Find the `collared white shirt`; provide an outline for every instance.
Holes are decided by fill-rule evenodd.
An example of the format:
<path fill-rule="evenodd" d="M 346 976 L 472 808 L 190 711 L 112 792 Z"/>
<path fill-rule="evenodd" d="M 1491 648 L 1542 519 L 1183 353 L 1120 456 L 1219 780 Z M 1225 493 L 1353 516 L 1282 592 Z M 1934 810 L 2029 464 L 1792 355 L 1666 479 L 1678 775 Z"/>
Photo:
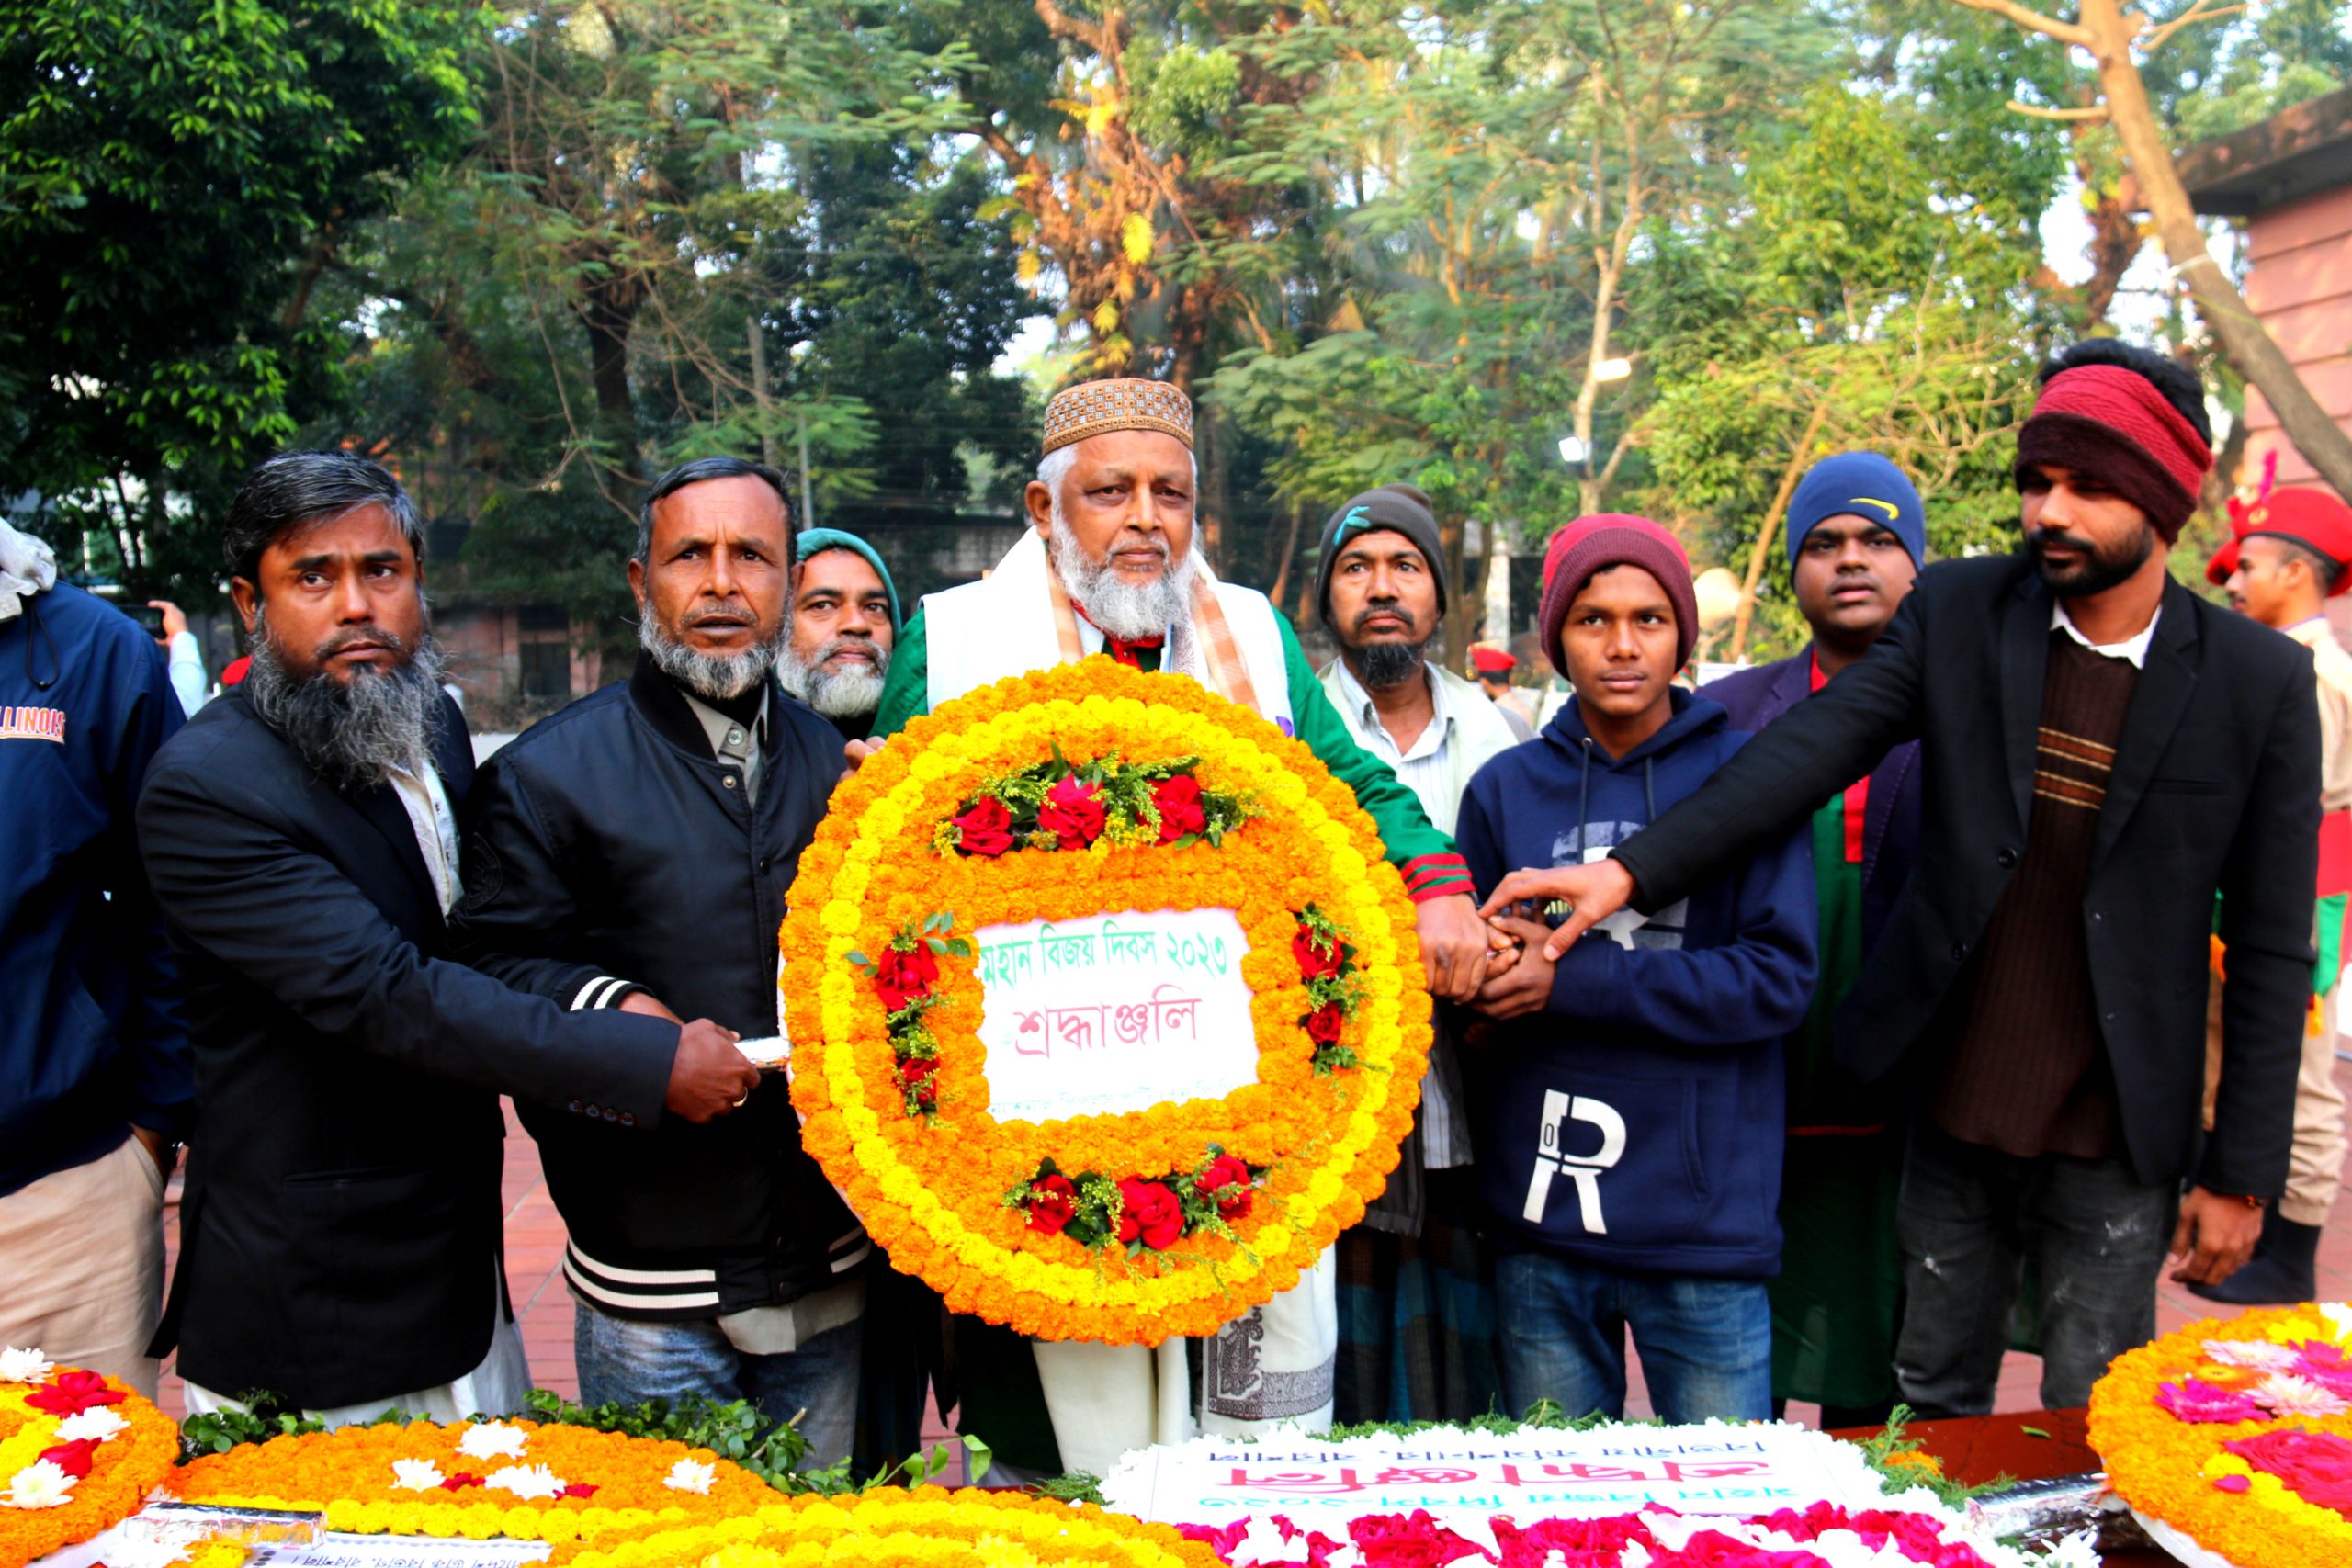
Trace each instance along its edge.
<path fill-rule="evenodd" d="M 1370 695 L 1343 660 L 1334 660 L 1324 679 L 1328 694 L 1358 744 L 1387 765 L 1418 799 L 1434 826 L 1450 836 L 1455 828 L 1462 795 L 1476 768 L 1512 741 L 1498 710 L 1489 715 L 1493 728 L 1503 731 L 1500 739 L 1482 744 L 1478 730 L 1465 730 L 1458 703 L 1468 700 L 1491 706 L 1490 700 L 1473 687 L 1467 700 L 1454 681 L 1425 663 L 1422 671 L 1432 699 L 1433 716 L 1410 748 L 1400 748 L 1386 729 Z M 1422 1081 L 1423 1113 L 1420 1122 L 1425 1166 L 1432 1170 L 1468 1164 L 1469 1144 L 1453 1102 L 1453 1072 L 1434 1063 Z"/>
<path fill-rule="evenodd" d="M 1463 778 L 1453 778 L 1455 759 L 1447 753 L 1458 726 L 1446 684 L 1430 677 L 1427 664 L 1423 665 L 1423 678 L 1432 699 L 1433 716 L 1409 749 L 1400 749 L 1384 725 L 1373 699 L 1343 660 L 1338 661 L 1333 671 L 1345 710 L 1362 746 L 1390 766 L 1400 781 L 1414 792 L 1435 828 L 1451 836 L 1457 818 Z"/>
<path fill-rule="evenodd" d="M 458 847 L 453 812 L 436 770 L 428 764 L 420 775 L 402 769 L 394 769 L 390 781 L 408 817 L 433 884 L 442 914 L 447 915 L 462 891 L 458 867 Z"/>
<path fill-rule="evenodd" d="M 2053 630 L 2063 630 L 2081 646 L 2105 657 L 2125 660 L 2136 669 L 2143 669 L 2146 655 L 2161 614 L 2161 604 L 2140 633 L 2118 643 L 2096 644 L 2075 626 L 2062 602 L 2054 604 L 2051 626 Z"/>

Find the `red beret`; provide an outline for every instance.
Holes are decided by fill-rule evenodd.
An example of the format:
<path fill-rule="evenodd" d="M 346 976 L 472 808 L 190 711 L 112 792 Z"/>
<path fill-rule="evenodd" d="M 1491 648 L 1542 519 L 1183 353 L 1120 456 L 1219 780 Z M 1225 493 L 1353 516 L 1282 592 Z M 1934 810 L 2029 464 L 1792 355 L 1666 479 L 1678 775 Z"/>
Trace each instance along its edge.
<path fill-rule="evenodd" d="M 2288 538 L 2312 548 L 2342 568 L 2352 567 L 2352 509 L 2327 491 L 2301 487 L 2276 491 L 2262 501 L 2245 508 L 2234 520 L 2241 536 L 2274 536 Z M 2352 570 L 2340 571 L 2333 594 L 2352 589 Z"/>
<path fill-rule="evenodd" d="M 1470 651 L 1470 660 L 1473 669 L 1479 673 L 1507 673 L 1513 670 L 1518 662 L 1514 656 L 1502 649 L 1476 645 Z"/>

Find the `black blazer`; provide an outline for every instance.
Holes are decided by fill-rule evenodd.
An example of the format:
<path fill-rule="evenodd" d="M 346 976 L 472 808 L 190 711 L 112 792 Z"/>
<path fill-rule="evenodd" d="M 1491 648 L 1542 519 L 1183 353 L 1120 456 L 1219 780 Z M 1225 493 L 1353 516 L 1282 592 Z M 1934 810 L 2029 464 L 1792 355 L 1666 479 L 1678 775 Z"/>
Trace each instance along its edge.
<path fill-rule="evenodd" d="M 358 1404 L 429 1388 L 470 1371 L 485 1354 L 503 1302 L 500 1091 L 547 1101 L 626 1106 L 642 1124 L 659 1119 L 678 1031 L 662 1021 L 625 1013 L 573 1014 L 440 958 L 444 920 L 407 813 L 388 785 L 344 795 L 325 785 L 234 690 L 207 705 L 159 754 L 138 805 L 141 847 L 181 964 L 191 1025 L 197 1099 L 176 1276 L 153 1354 L 179 1345 L 181 1373 L 226 1396 L 266 1389 L 307 1408 Z M 474 773 L 463 719 L 446 699 L 433 758 L 455 808 Z"/>
<path fill-rule="evenodd" d="M 2167 583 L 2099 821 L 2083 913 L 2096 994 L 2131 1162 L 2143 1182 L 2194 1178 L 2217 1192 L 2275 1197 L 2284 1181 L 2310 978 L 2320 788 L 2319 723 L 2311 654 L 2290 639 Z M 1930 565 L 1872 652 L 1757 737 L 1705 785 L 1619 850 L 1645 909 L 1679 899 L 1713 867 L 1781 832 L 1896 743 L 1923 741 L 1924 824 L 1917 871 L 1838 1021 L 1840 1057 L 1865 1078 L 1884 1074 L 1917 1042 L 1956 986 L 2024 849 L 2054 600 L 2026 557 L 2011 556 Z M 2217 890 L 2227 959 L 2223 1063 L 2214 1130 L 2199 1152 L 2209 947 Z"/>

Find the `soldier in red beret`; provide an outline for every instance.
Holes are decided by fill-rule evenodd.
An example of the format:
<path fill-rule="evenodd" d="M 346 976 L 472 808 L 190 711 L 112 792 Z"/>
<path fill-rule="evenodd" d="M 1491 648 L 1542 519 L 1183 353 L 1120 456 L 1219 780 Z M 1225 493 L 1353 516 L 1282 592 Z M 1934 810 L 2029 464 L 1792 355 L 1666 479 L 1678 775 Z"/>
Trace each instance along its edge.
<path fill-rule="evenodd" d="M 2210 1299 L 2235 1304 L 2301 1303 L 2316 1295 L 2315 1250 L 2338 1188 L 2346 1148 L 2344 1096 L 2335 1081 L 2337 1037 L 2333 995 L 2343 963 L 2341 938 L 2352 874 L 2352 662 L 2324 614 L 2324 601 L 2352 586 L 2352 510 L 2324 490 L 2299 489 L 2276 491 L 2250 506 L 2232 503 L 2233 536 L 2208 567 L 2208 579 L 2225 586 L 2234 607 L 2312 649 L 2322 731 L 2322 804 L 2313 1010 L 2304 1042 L 2287 1186 L 2245 1269 L 2217 1284 L 2190 1282 L 2188 1289 Z M 2218 1029 L 2209 1029 L 2209 1063 L 2218 1060 Z"/>

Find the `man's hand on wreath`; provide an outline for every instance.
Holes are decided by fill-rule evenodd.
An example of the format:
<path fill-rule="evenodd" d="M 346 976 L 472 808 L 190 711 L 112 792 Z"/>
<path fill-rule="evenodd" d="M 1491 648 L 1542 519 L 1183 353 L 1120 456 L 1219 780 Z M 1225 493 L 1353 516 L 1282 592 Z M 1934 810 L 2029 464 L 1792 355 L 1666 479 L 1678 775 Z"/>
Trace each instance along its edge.
<path fill-rule="evenodd" d="M 1514 903 L 1527 902 L 1539 908 L 1552 902 L 1564 902 L 1569 908 L 1564 924 L 1545 932 L 1541 950 L 1546 959 L 1556 960 L 1590 927 L 1626 906 L 1636 889 L 1631 874 L 1614 858 L 1585 864 L 1515 871 L 1506 875 L 1486 900 L 1479 912 L 1490 920 Z"/>
<path fill-rule="evenodd" d="M 1491 970 L 1471 1004 L 1479 1011 L 1498 1021 L 1514 1018 L 1543 1010 L 1550 999 L 1556 964 L 1543 952 L 1543 942 L 1549 931 L 1543 925 L 1507 915 L 1491 923 L 1497 931 L 1515 942 L 1516 962 L 1505 970 Z"/>
<path fill-rule="evenodd" d="M 1489 948 L 1488 931 L 1468 895 L 1454 895 L 1423 901 L 1416 906 L 1417 932 L 1429 988 L 1433 995 L 1449 1000 L 1466 1001 L 1475 996 L 1487 971 Z"/>
<path fill-rule="evenodd" d="M 663 1102 L 667 1111 L 695 1124 L 708 1122 L 741 1105 L 760 1081 L 760 1069 L 735 1047 L 739 1035 L 706 1018 L 683 1025 Z"/>
<path fill-rule="evenodd" d="M 2167 1252 L 2174 1259 L 2185 1259 L 2169 1277 L 2176 1282 L 2220 1284 L 2249 1261 L 2264 1226 L 2265 1210 L 2238 1197 L 2215 1193 L 2195 1185 L 2182 1201 L 2178 1222 Z"/>
<path fill-rule="evenodd" d="M 853 739 L 844 742 L 845 773 L 856 772 L 865 760 L 881 750 L 886 740 L 867 740 Z"/>

